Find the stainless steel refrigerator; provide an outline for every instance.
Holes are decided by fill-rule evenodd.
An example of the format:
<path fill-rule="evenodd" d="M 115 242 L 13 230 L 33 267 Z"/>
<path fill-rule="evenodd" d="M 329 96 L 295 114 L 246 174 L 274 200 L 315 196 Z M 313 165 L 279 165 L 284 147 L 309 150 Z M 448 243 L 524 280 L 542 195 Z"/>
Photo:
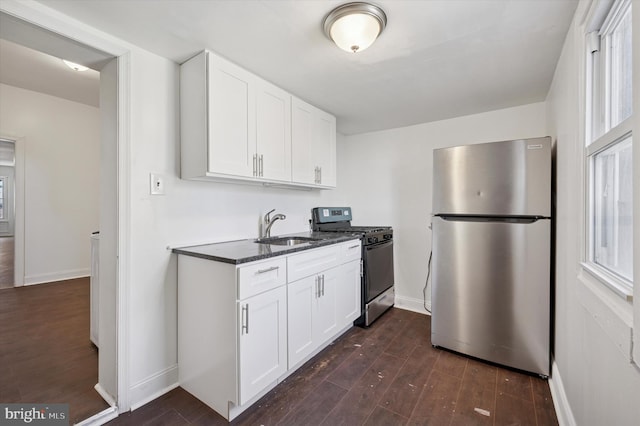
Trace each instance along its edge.
<path fill-rule="evenodd" d="M 552 172 L 551 139 L 546 137 L 454 147 L 434 150 L 433 181 L 433 214 L 432 221 L 433 239 L 432 324 L 431 344 L 488 361 L 549 377 L 550 368 L 551 192 Z"/>

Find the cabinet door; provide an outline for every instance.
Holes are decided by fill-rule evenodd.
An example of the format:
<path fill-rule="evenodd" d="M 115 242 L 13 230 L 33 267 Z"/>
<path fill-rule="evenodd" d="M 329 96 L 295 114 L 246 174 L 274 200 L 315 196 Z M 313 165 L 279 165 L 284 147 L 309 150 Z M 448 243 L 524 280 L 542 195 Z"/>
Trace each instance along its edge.
<path fill-rule="evenodd" d="M 319 276 L 319 289 L 317 301 L 317 314 L 315 318 L 314 331 L 316 338 L 316 344 L 321 344 L 332 337 L 338 331 L 336 307 L 336 290 L 340 277 L 339 272 L 341 268 L 333 268 L 323 272 Z"/>
<path fill-rule="evenodd" d="M 307 356 L 312 353 L 316 346 L 314 340 L 314 313 L 316 309 L 316 300 L 319 293 L 318 276 L 311 276 L 289 284 L 287 287 L 288 307 L 288 367 L 292 368 Z"/>
<path fill-rule="evenodd" d="M 263 81 L 258 81 L 256 99 L 256 133 L 259 176 L 266 179 L 286 181 L 291 182 L 291 95 L 275 86 Z"/>
<path fill-rule="evenodd" d="M 310 105 L 294 97 L 292 100 L 292 180 L 299 183 L 316 184 L 316 167 L 319 167 L 314 160 L 314 151 L 312 148 L 313 139 L 312 135 L 313 129 L 313 118 L 314 108 Z"/>
<path fill-rule="evenodd" d="M 319 168 L 319 174 L 318 181 L 321 186 L 336 187 L 336 121 L 335 117 L 322 111 L 318 110 L 315 118 L 313 122 L 312 136 L 313 136 L 312 144 L 314 157 Z"/>
<path fill-rule="evenodd" d="M 355 260 L 340 266 L 340 280 L 337 285 L 336 289 L 337 315 L 338 327 L 343 327 L 357 319 L 361 314 L 361 271 L 360 260 Z"/>
<path fill-rule="evenodd" d="M 336 187 L 336 122 L 335 117 L 297 98 L 292 98 L 292 178 L 293 182 L 322 186 Z"/>
<path fill-rule="evenodd" d="M 249 73 L 229 62 L 212 54 L 208 54 L 209 92 L 207 101 L 209 105 L 208 118 L 208 172 L 250 177 L 254 175 L 254 158 L 256 141 L 255 136 L 255 77 Z"/>
<path fill-rule="evenodd" d="M 286 285 L 277 288 L 238 302 L 239 343 L 239 380 L 240 386 L 239 405 L 244 404 L 287 371 L 287 324 L 287 304 Z"/>

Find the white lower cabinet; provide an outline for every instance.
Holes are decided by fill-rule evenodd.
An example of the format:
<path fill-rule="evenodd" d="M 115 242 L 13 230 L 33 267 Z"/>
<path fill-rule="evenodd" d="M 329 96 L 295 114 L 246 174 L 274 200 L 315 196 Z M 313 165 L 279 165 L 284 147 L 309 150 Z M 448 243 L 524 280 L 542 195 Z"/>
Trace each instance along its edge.
<path fill-rule="evenodd" d="M 319 296 L 317 300 L 316 334 L 318 346 L 330 339 L 335 335 L 338 330 L 338 325 L 336 311 L 337 286 L 340 280 L 339 273 L 339 268 L 335 268 L 322 272 L 318 279 L 319 285 Z"/>
<path fill-rule="evenodd" d="M 338 274 L 339 280 L 336 286 L 336 317 L 339 324 L 347 324 L 352 322 L 361 316 L 361 261 L 358 259 L 342 265 Z"/>
<path fill-rule="evenodd" d="M 314 321 L 316 306 L 316 301 L 318 294 L 318 284 L 316 275 L 295 281 L 287 286 L 288 310 L 288 364 L 291 368 L 313 352 L 315 342 Z"/>
<path fill-rule="evenodd" d="M 319 274 L 301 279 L 293 283 L 289 283 L 287 287 L 288 305 L 288 341 L 289 369 L 294 367 L 312 353 L 323 343 L 335 335 L 339 328 L 337 318 L 337 286 L 340 280 L 339 273 L 339 268 L 333 268 Z"/>
<path fill-rule="evenodd" d="M 239 366 L 240 389 L 239 404 L 244 404 L 281 376 L 287 371 L 287 293 L 285 285 L 275 289 L 238 302 L 238 310 L 240 327 L 238 341 L 240 361 Z"/>
<path fill-rule="evenodd" d="M 184 255 L 178 255 L 178 357 L 180 385 L 227 419 L 232 420 L 265 393 L 290 374 L 302 363 L 348 328 L 359 315 L 360 295 L 360 260 L 354 258 L 353 249 L 349 255 L 347 249 L 360 241 L 348 242 L 240 265 L 231 264 Z M 291 281 L 291 270 L 296 280 Z"/>

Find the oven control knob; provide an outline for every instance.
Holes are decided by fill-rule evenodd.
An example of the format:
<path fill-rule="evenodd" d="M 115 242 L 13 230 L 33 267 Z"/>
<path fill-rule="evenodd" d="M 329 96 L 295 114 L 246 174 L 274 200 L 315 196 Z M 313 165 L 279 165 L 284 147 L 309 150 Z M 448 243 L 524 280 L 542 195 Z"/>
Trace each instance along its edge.
<path fill-rule="evenodd" d="M 368 240 L 369 243 L 374 243 L 378 242 L 378 238 L 376 237 L 369 237 Z"/>
<path fill-rule="evenodd" d="M 385 240 L 387 240 L 391 239 L 391 234 L 385 234 L 384 237 Z"/>

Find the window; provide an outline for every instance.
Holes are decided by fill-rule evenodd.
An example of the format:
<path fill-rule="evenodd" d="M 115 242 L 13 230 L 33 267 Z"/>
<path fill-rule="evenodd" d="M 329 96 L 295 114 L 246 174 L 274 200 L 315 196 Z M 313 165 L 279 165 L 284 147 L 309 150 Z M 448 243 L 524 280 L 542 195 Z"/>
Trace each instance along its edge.
<path fill-rule="evenodd" d="M 632 246 L 633 242 L 632 227 L 632 191 L 631 168 L 632 160 L 631 145 L 631 136 L 593 155 L 594 196 L 593 221 L 593 260 L 599 265 L 631 282 L 633 271 Z"/>
<path fill-rule="evenodd" d="M 631 130 L 632 104 L 632 51 L 631 0 L 616 0 L 604 16 L 598 30 L 587 34 L 588 57 L 587 64 L 587 106 L 586 161 L 588 180 L 587 245 L 585 267 L 607 285 L 621 295 L 629 298 L 632 294 L 633 280 L 633 234 L 632 161 L 633 139 Z"/>

